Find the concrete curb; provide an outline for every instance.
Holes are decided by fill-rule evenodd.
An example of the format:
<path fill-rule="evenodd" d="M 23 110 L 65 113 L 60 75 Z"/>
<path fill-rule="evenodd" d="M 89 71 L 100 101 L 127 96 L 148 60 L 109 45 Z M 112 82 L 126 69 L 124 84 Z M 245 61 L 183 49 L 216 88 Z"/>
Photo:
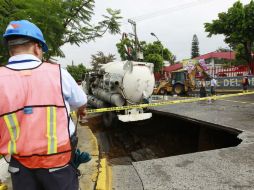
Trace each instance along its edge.
<path fill-rule="evenodd" d="M 112 171 L 110 166 L 108 166 L 106 158 L 104 158 L 100 160 L 100 165 L 98 178 L 97 183 L 96 190 L 111 190 L 112 188 Z"/>
<path fill-rule="evenodd" d="M 81 176 L 79 180 L 80 188 L 83 189 L 94 189 L 97 180 L 99 163 L 99 153 L 97 140 L 91 130 L 88 126 L 79 126 L 78 129 L 79 142 L 78 147 L 82 150 L 89 152 L 92 158 L 88 163 L 80 165 L 79 169 L 81 172 Z"/>

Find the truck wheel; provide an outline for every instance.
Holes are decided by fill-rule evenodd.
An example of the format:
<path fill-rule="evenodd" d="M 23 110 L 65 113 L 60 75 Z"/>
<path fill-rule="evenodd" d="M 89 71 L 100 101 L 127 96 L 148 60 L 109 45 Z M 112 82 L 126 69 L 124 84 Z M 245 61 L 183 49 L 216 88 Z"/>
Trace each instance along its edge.
<path fill-rule="evenodd" d="M 105 112 L 102 117 L 104 126 L 107 127 L 116 127 L 118 124 L 118 118 L 115 112 Z"/>
<path fill-rule="evenodd" d="M 174 85 L 174 93 L 178 95 L 180 95 L 184 93 L 184 86 L 181 84 L 178 84 Z"/>

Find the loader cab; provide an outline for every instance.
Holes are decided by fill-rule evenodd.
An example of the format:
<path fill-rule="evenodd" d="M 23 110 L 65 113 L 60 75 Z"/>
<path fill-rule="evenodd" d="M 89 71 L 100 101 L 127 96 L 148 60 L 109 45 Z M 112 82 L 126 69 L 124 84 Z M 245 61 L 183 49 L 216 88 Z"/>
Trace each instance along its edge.
<path fill-rule="evenodd" d="M 185 84 L 187 80 L 187 71 L 184 69 L 179 69 L 181 70 L 173 71 L 171 74 L 172 78 L 172 82 L 173 90 L 174 94 L 180 95 L 184 94 L 186 90 L 185 89 Z"/>
<path fill-rule="evenodd" d="M 172 83 L 173 85 L 177 83 L 181 83 L 184 84 L 184 82 L 187 78 L 187 71 L 183 69 L 180 70 L 172 72 Z"/>

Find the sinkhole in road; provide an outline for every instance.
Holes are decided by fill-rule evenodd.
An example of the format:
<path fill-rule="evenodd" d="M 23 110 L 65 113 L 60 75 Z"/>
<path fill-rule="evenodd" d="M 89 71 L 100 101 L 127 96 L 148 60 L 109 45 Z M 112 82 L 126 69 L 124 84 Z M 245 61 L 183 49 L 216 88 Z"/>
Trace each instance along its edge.
<path fill-rule="evenodd" d="M 152 119 L 140 122 L 123 123 L 119 121 L 118 126 L 106 128 L 101 126 L 99 119 L 95 119 L 97 127 L 93 126 L 91 127 L 97 138 L 99 144 L 101 155 L 108 158 L 112 163 L 119 164 L 124 164 L 129 162 L 146 160 L 165 157 L 216 149 L 236 146 L 241 143 L 241 140 L 237 137 L 240 131 L 235 131 L 210 124 L 186 119 L 171 115 L 163 115 L 154 113 Z"/>

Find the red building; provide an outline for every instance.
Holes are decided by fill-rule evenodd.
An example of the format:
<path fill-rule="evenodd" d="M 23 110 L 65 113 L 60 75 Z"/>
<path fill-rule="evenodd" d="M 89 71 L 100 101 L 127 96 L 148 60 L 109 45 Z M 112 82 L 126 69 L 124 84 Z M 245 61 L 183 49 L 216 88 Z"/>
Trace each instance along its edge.
<path fill-rule="evenodd" d="M 204 59 L 209 69 L 207 72 L 212 76 L 219 77 L 225 77 L 242 76 L 249 73 L 249 68 L 247 65 L 235 66 L 231 66 L 229 63 L 229 66 L 225 68 L 225 63 L 227 63 L 231 61 L 231 60 L 235 60 L 236 55 L 235 52 L 231 51 L 229 52 L 211 52 L 200 56 L 195 58 L 196 60 Z"/>
<path fill-rule="evenodd" d="M 204 59 L 206 62 L 208 64 L 214 61 L 215 62 L 217 60 L 234 60 L 235 58 L 235 52 L 231 51 L 229 52 L 211 52 L 200 56 L 195 58 L 196 59 L 201 60 L 199 59 Z"/>
<path fill-rule="evenodd" d="M 181 63 L 177 63 L 169 66 L 165 66 L 164 65 L 163 70 L 161 74 L 160 72 L 154 73 L 155 77 L 155 80 L 158 81 L 161 79 L 170 78 L 172 70 L 173 71 L 175 71 L 183 68 L 183 64 Z"/>

